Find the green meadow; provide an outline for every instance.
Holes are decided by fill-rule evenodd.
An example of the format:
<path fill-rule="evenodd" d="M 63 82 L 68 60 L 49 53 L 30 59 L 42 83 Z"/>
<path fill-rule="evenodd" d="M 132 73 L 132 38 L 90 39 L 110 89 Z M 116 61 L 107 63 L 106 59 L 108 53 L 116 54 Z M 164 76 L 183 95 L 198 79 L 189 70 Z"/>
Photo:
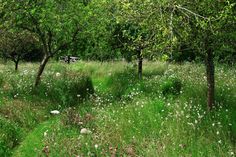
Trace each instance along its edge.
<path fill-rule="evenodd" d="M 18 72 L 13 71 L 14 64 L 0 64 L 0 156 L 6 157 L 61 156 L 81 157 L 90 156 L 107 156 L 111 157 L 120 156 L 141 156 L 154 157 L 158 156 L 189 157 L 215 156 L 226 157 L 235 156 L 236 150 L 236 74 L 235 67 L 216 65 L 216 101 L 215 106 L 210 112 L 207 107 L 207 89 L 204 65 L 191 63 L 175 64 L 164 62 L 155 62 L 145 61 L 143 69 L 143 80 L 138 80 L 136 66 L 130 63 L 120 61 L 114 62 L 90 62 L 80 61 L 69 65 L 51 61 L 47 66 L 40 85 L 36 88 L 32 85 L 36 74 L 37 64 L 29 63 L 22 63 Z M 59 114 L 51 114 L 55 110 L 59 111 Z"/>

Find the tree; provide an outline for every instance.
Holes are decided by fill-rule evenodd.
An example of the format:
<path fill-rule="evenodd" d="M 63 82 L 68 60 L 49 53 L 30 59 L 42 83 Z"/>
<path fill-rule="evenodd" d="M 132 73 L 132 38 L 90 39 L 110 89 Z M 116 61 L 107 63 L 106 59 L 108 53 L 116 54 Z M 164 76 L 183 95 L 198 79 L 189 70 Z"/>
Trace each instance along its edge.
<path fill-rule="evenodd" d="M 2 4 L 4 7 L 5 12 L 4 17 L 6 22 L 5 22 L 8 27 L 14 27 L 23 29 L 29 31 L 33 33 L 37 36 L 40 41 L 41 45 L 43 49 L 44 56 L 42 60 L 37 73 L 35 82 L 35 86 L 39 85 L 43 71 L 50 58 L 59 53 L 63 50 L 68 49 L 71 45 L 75 41 L 80 30 L 79 24 L 80 25 L 79 21 L 80 17 L 79 12 L 82 7 L 84 7 L 83 0 L 80 4 L 75 0 L 62 1 L 58 0 L 43 0 L 33 1 L 29 0 L 21 1 L 9 0 L 5 0 Z"/>
<path fill-rule="evenodd" d="M 143 63 L 143 51 L 149 44 L 150 39 L 151 40 L 152 36 L 150 35 L 151 33 L 152 32 L 145 28 L 147 27 L 145 17 L 147 15 L 145 7 L 147 7 L 148 2 L 144 1 L 123 1 L 117 0 L 115 3 L 115 10 L 113 13 L 115 19 L 114 22 L 116 23 L 115 28 L 113 34 L 114 35 L 112 44 L 114 48 L 119 48 L 128 61 L 130 61 L 133 55 L 136 55 L 138 60 L 138 76 L 140 80 L 142 79 L 143 67 L 142 69 Z"/>
<path fill-rule="evenodd" d="M 152 50 L 152 52 L 147 55 L 153 55 L 155 51 L 162 54 L 167 52 L 172 60 L 172 55 L 180 50 L 183 44 L 184 45 L 194 50 L 205 57 L 205 61 L 208 91 L 207 89 L 207 102 L 209 109 L 212 109 L 214 102 L 215 89 L 214 64 L 214 56 L 219 48 L 227 46 L 228 47 L 235 47 L 235 36 L 230 38 L 225 35 L 226 34 L 235 35 L 235 2 L 230 0 L 222 1 L 208 0 L 210 1 L 191 1 L 179 0 L 175 1 L 171 0 L 158 1 L 152 0 L 143 1 L 139 0 L 135 0 L 131 1 L 127 0 L 124 1 L 116 0 L 117 8 L 116 19 L 118 23 L 126 24 L 128 23 L 134 26 L 138 26 L 140 31 L 135 35 L 126 30 L 123 30 L 123 37 L 126 33 L 132 41 L 128 40 L 134 50 L 137 46 L 139 47 Z M 146 33 L 148 37 L 145 37 Z M 140 65 L 143 62 L 139 62 Z"/>
<path fill-rule="evenodd" d="M 207 81 L 207 103 L 210 110 L 213 108 L 215 101 L 215 75 L 214 56 L 218 49 L 224 45 L 228 45 L 232 39 L 228 39 L 222 34 L 228 33 L 235 34 L 235 27 L 236 29 L 235 20 L 235 3 L 231 3 L 230 1 L 223 2 L 215 1 L 208 1 L 201 2 L 197 2 L 187 3 L 185 7 L 176 4 L 176 8 L 183 12 L 189 18 L 189 22 L 188 22 L 190 30 L 189 29 L 190 39 L 192 43 L 191 46 L 198 50 L 198 53 L 205 55 L 205 61 Z M 200 6 L 202 7 L 195 7 Z"/>
<path fill-rule="evenodd" d="M 16 31 L 12 32 L 10 31 L 2 30 L 0 33 L 1 36 L 0 41 L 0 48 L 1 56 L 6 59 L 9 59 L 15 63 L 15 71 L 19 70 L 18 69 L 18 65 L 19 61 L 23 59 L 34 47 L 34 46 L 36 43 L 37 42 L 34 36 L 30 33 L 26 31 Z"/>
<path fill-rule="evenodd" d="M 133 54 L 137 55 L 138 63 L 138 73 L 140 80 L 142 77 L 142 61 L 144 57 L 154 59 L 152 58 L 158 57 L 165 53 L 166 53 L 171 57 L 173 53 L 174 48 L 178 46 L 177 38 L 176 36 L 184 32 L 184 29 L 180 28 L 178 34 L 174 28 L 176 21 L 178 21 L 177 17 L 174 17 L 174 13 L 176 13 L 173 1 L 166 0 L 162 1 L 150 0 L 135 0 L 131 1 L 125 0 L 126 1 L 116 0 L 116 7 L 117 7 L 115 15 L 117 23 L 126 26 L 131 26 L 123 29 L 123 40 L 118 40 L 122 42 L 124 41 L 126 42 L 121 44 L 133 51 L 127 51 L 128 53 L 132 52 Z"/>
<path fill-rule="evenodd" d="M 104 61 L 111 60 L 117 57 L 117 54 L 113 50 L 109 43 L 112 35 L 113 25 L 113 20 L 112 22 L 113 17 L 111 13 L 113 1 L 111 0 L 102 1 L 100 0 L 92 0 L 94 1 L 90 1 L 88 5 L 84 8 L 83 13 L 83 18 L 80 19 L 84 22 L 82 22 L 82 31 L 79 37 L 80 40 L 75 44 L 75 47 L 77 47 L 77 54 L 81 56 L 82 58 L 91 60 L 95 60 Z"/>

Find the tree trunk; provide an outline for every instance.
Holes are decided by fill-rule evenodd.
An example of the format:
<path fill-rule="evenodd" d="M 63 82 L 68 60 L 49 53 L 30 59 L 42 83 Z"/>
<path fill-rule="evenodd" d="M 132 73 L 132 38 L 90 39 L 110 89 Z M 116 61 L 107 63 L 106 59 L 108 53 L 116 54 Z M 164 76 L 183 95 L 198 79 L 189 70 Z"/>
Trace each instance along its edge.
<path fill-rule="evenodd" d="M 18 71 L 18 67 L 19 61 L 15 61 L 14 64 L 15 62 L 15 71 Z"/>
<path fill-rule="evenodd" d="M 212 109 L 214 105 L 215 95 L 215 83 L 214 72 L 215 72 L 214 68 L 213 53 L 211 49 L 207 51 L 206 58 L 206 64 L 207 80 L 207 103 L 210 110 Z"/>
<path fill-rule="evenodd" d="M 69 54 L 67 57 L 67 63 L 70 64 L 70 58 L 71 58 Z"/>
<path fill-rule="evenodd" d="M 139 50 L 138 53 L 138 76 L 141 81 L 142 79 L 142 66 L 143 58 L 141 52 L 141 50 Z"/>
<path fill-rule="evenodd" d="M 47 55 L 46 54 L 41 62 L 40 66 L 38 70 L 35 82 L 35 87 L 36 87 L 40 84 L 41 78 L 41 76 L 44 70 L 46 65 L 50 58 L 51 57 Z"/>

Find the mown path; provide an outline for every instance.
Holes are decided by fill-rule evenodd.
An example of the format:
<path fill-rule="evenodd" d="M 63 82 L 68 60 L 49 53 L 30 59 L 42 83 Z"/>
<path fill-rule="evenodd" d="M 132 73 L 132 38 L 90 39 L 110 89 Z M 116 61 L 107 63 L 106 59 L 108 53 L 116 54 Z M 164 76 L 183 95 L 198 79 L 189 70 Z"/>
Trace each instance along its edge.
<path fill-rule="evenodd" d="M 51 129 L 52 131 L 52 126 L 57 123 L 58 123 L 60 119 L 59 116 L 57 117 L 53 117 L 46 121 L 41 123 L 37 126 L 36 126 L 34 130 L 30 132 L 29 133 L 20 144 L 13 152 L 12 156 L 15 157 L 29 157 L 40 156 L 44 156 L 45 154 L 43 151 L 43 150 L 46 145 L 44 142 L 44 134 L 47 130 L 49 133 Z M 108 87 L 105 87 L 106 81 L 107 81 L 106 78 L 95 78 L 97 77 L 93 78 L 93 85 L 99 88 L 99 90 L 104 90 Z"/>
<path fill-rule="evenodd" d="M 17 157 L 33 157 L 37 155 L 35 154 L 43 154 L 43 148 L 45 147 L 44 140 L 44 133 L 52 129 L 52 125 L 59 122 L 59 118 L 55 117 L 53 118 L 51 118 L 51 119 L 40 124 L 31 132 L 26 136 L 24 140 L 20 145 L 21 146 L 17 147 L 15 151 L 14 151 L 12 156 Z"/>

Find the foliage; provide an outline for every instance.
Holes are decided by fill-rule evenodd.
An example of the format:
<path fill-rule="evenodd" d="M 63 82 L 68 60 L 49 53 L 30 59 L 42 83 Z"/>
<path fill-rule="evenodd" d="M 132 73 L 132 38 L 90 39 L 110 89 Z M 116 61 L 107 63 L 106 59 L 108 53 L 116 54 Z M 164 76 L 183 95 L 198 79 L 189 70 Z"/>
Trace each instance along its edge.
<path fill-rule="evenodd" d="M 1 56 L 6 59 L 10 59 L 12 61 L 16 64 L 16 71 L 17 69 L 18 63 L 19 61 L 24 59 L 26 55 L 36 47 L 37 41 L 34 36 L 30 33 L 26 31 L 15 31 L 11 32 L 11 31 L 2 30 L 1 32 L 0 49 L 1 54 L 0 55 Z"/>
<path fill-rule="evenodd" d="M 57 0 L 23 0 L 2 0 L 0 4 L 0 41 L 1 57 L 9 55 L 18 66 L 16 58 L 26 58 L 25 51 L 31 56 L 33 53 L 44 54 L 37 73 L 35 84 L 36 88 L 32 85 L 36 75 L 35 64 L 22 64 L 22 68 L 18 73 L 13 72 L 8 63 L 0 66 L 0 137 L 0 156 L 9 156 L 13 150 L 13 156 L 157 156 L 221 156 L 235 156 L 236 130 L 236 96 L 236 73 L 235 69 L 222 63 L 235 64 L 236 40 L 236 3 L 232 0 L 210 0 L 206 1 L 168 0 L 69 0 L 65 1 Z M 61 54 L 78 56 L 85 60 L 98 60 L 102 62 L 88 62 L 82 61 L 69 65 L 63 65 L 59 63 L 48 63 L 53 56 L 59 58 Z M 135 73 L 135 64 L 131 63 L 134 59 L 138 59 L 138 75 L 143 79 L 138 80 Z M 53 110 L 60 110 L 58 115 L 48 115 Z M 80 133 L 82 129 L 90 130 L 89 134 Z M 161 60 L 166 63 L 152 62 L 147 60 Z M 124 57 L 129 63 L 114 60 L 120 60 Z M 173 60 L 183 64 L 172 64 Z M 206 108 L 207 103 L 211 112 Z M 205 67 L 201 64 L 205 61 Z M 216 61 L 220 63 L 215 66 Z"/>
<path fill-rule="evenodd" d="M 143 54 L 145 58 L 154 60 L 160 58 L 163 54 L 168 55 L 170 61 L 203 61 L 202 55 L 204 50 L 202 43 L 205 32 L 210 33 L 209 37 L 215 54 L 216 60 L 220 62 L 234 63 L 235 43 L 235 3 L 229 0 L 225 1 L 209 1 L 205 2 L 195 1 L 190 3 L 184 0 L 179 0 L 174 2 L 170 0 L 159 1 L 151 0 L 139 1 L 141 0 L 129 1 L 122 1 L 118 0 L 112 1 L 101 1 L 97 0 L 89 1 L 75 1 L 73 0 L 65 2 L 57 1 L 38 1 L 32 2 L 28 1 L 20 2 L 12 0 L 13 1 L 3 1 L 2 6 L 2 20 L 5 21 L 4 26 L 12 29 L 19 28 L 27 29 L 36 34 L 41 42 L 41 46 L 48 44 L 47 51 L 50 49 L 55 56 L 60 56 L 59 52 L 72 55 L 77 55 L 84 59 L 105 61 L 110 60 L 119 59 L 125 57 L 129 62 L 136 53 L 136 48 L 142 48 Z M 74 34 L 78 42 L 68 42 L 73 39 Z M 200 5 L 201 8 L 195 7 Z"/>

